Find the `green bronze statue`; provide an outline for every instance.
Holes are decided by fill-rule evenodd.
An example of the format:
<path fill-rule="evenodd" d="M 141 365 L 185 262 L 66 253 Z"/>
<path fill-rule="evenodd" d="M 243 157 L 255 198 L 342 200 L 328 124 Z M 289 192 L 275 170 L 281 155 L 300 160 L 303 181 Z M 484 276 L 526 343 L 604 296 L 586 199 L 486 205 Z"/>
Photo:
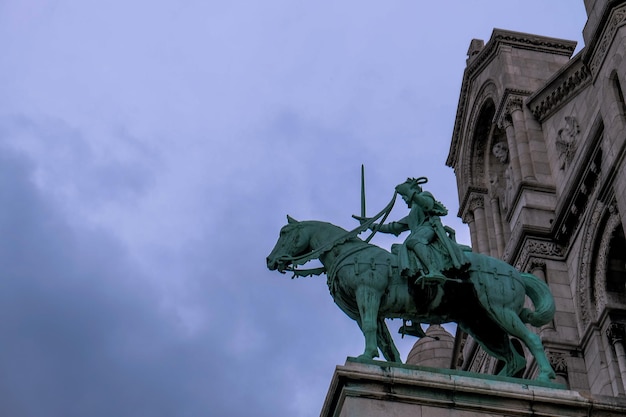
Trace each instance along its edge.
<path fill-rule="evenodd" d="M 547 381 L 556 377 L 538 336 L 525 327 L 526 322 L 537 327 L 552 321 L 555 309 L 554 301 L 546 284 L 532 274 L 522 273 L 503 261 L 484 255 L 471 252 L 471 248 L 456 243 L 453 229 L 443 225 L 440 218 L 448 213 L 445 207 L 420 186 L 428 180 L 421 177 L 399 184 L 389 205 L 374 217 L 367 218 L 362 207 L 361 216 L 355 216 L 362 224 L 350 232 L 329 223 L 314 221 L 297 221 L 288 216 L 288 224 L 281 229 L 279 239 L 267 260 L 268 269 L 281 272 L 292 271 L 297 276 L 326 273 L 329 290 L 336 304 L 359 325 L 365 338 L 365 349 L 360 357 L 370 359 L 377 357 L 379 348 L 388 361 L 400 362 L 400 356 L 385 323 L 385 318 L 400 318 L 413 325 L 400 328 L 402 333 L 423 337 L 424 333 L 418 323 L 439 324 L 454 321 L 484 348 L 486 352 L 504 362 L 501 375 L 515 376 L 526 367 L 526 361 L 511 344 L 510 335 L 523 341 L 537 361 L 540 380 Z M 371 236 L 364 241 L 357 236 L 368 229 L 397 235 L 405 230 L 410 233 L 402 245 L 393 245 L 391 252 L 368 243 Z M 398 193 L 410 208 L 409 214 L 399 221 L 384 224 Z M 324 267 L 311 270 L 296 269 L 312 259 L 319 259 Z M 534 303 L 534 311 L 523 307 L 526 295 Z"/>

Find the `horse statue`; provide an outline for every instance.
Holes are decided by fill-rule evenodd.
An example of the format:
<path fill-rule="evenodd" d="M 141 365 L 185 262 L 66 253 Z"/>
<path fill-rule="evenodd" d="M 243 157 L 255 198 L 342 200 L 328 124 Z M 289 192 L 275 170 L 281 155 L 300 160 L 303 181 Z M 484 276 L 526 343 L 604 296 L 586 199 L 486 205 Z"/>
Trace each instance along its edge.
<path fill-rule="evenodd" d="M 267 268 L 283 273 L 311 259 L 319 259 L 323 267 L 309 272 L 315 274 L 326 273 L 330 293 L 338 307 L 358 324 L 365 338 L 365 350 L 358 358 L 371 359 L 378 356 L 378 348 L 389 362 L 401 362 L 400 356 L 384 320 L 388 318 L 399 318 L 416 323 L 442 324 L 448 322 L 455 322 L 478 342 L 487 353 L 505 362 L 500 375 L 514 376 L 526 367 L 525 358 L 517 352 L 511 343 L 509 334 L 522 340 L 536 360 L 539 372 L 537 379 L 543 381 L 554 379 L 555 374 L 544 351 L 540 338 L 526 327 L 525 322 L 537 327 L 551 322 L 555 311 L 554 300 L 547 285 L 534 275 L 520 272 L 506 262 L 484 255 L 471 252 L 471 248 L 460 245 L 469 264 L 465 279 L 449 279 L 439 283 L 423 283 L 414 287 L 411 295 L 408 290 L 407 278 L 401 274 L 397 254 L 361 240 L 357 235 L 330 223 L 317 221 L 297 221 L 288 216 L 288 224 L 281 229 L 279 238 L 267 261 Z M 534 311 L 524 307 L 526 295 L 534 303 Z"/>

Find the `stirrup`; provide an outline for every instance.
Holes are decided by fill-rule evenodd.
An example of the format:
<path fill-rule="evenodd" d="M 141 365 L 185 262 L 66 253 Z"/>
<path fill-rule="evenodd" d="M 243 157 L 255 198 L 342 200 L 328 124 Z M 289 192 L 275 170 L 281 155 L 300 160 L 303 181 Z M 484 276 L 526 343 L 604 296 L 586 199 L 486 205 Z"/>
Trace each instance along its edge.
<path fill-rule="evenodd" d="M 450 280 L 448 278 L 441 274 L 430 274 L 430 273 L 425 275 L 421 275 L 415 279 L 414 284 L 414 285 L 418 285 L 420 282 L 422 287 L 427 283 L 429 283 L 442 284 L 448 280 Z"/>
<path fill-rule="evenodd" d="M 416 278 L 413 285 L 417 285 L 421 282 L 422 287 L 427 283 L 433 283 L 441 285 L 448 281 L 453 281 L 461 284 L 462 280 L 455 278 L 449 278 L 441 274 L 428 274 L 426 275 L 422 275 Z"/>
<path fill-rule="evenodd" d="M 426 335 L 424 331 L 419 324 L 416 325 L 412 323 L 409 325 L 406 324 L 408 320 L 403 320 L 403 325 L 399 328 L 398 333 L 402 335 L 403 339 L 405 334 L 406 335 L 414 336 L 419 338 L 426 337 Z"/>

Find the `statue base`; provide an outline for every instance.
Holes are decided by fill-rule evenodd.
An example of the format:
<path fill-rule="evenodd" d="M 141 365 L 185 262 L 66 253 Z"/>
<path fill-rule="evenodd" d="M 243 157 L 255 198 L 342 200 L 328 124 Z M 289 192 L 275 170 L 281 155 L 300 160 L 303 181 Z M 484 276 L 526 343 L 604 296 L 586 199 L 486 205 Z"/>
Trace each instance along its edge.
<path fill-rule="evenodd" d="M 429 368 L 410 365 L 394 364 L 388 362 L 348 358 L 344 366 L 337 366 L 321 412 L 321 417 L 377 417 L 381 416 L 408 417 L 446 417 L 547 416 L 569 416 L 573 417 L 604 416 L 626 416 L 626 399 L 610 397 L 583 396 L 579 392 L 567 390 L 563 385 L 513 378 L 486 375 L 454 370 Z"/>

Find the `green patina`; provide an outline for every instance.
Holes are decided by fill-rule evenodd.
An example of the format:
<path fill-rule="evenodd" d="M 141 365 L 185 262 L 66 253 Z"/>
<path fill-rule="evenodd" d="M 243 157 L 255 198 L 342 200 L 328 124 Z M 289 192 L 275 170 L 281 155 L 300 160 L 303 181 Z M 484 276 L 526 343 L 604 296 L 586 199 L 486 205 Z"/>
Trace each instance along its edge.
<path fill-rule="evenodd" d="M 455 322 L 484 348 L 486 352 L 505 363 L 500 375 L 515 376 L 526 366 L 526 361 L 511 344 L 510 335 L 524 342 L 536 360 L 539 369 L 538 380 L 546 382 L 555 377 L 538 336 L 525 327 L 526 322 L 537 327 L 552 321 L 555 309 L 554 301 L 546 284 L 533 275 L 521 272 L 501 260 L 472 252 L 470 247 L 455 242 L 454 230 L 442 224 L 440 217 L 447 214 L 445 207 L 420 186 L 428 180 L 422 177 L 417 179 L 409 179 L 396 187 L 396 194 L 400 194 L 410 209 L 409 214 L 399 221 L 383 224 L 395 201 L 395 194 L 389 205 L 374 217 L 355 216 L 362 224 L 351 232 L 329 223 L 314 221 L 298 222 L 288 216 L 288 224 L 281 229 L 280 237 L 267 260 L 268 269 L 282 272 L 290 270 L 301 276 L 325 272 L 330 292 L 336 304 L 359 325 L 365 338 L 365 351 L 359 358 L 370 359 L 377 357 L 379 348 L 388 361 L 400 362 L 400 356 L 385 323 L 385 318 L 400 318 L 406 321 L 400 332 L 420 337 L 425 336 L 418 323 L 439 323 Z M 364 241 L 358 238 L 358 234 L 368 229 L 398 235 L 405 231 L 409 233 L 403 244 L 394 245 L 391 252 L 368 243 L 371 236 Z M 294 268 L 312 259 L 319 259 L 324 269 L 301 271 Z M 536 307 L 532 311 L 523 306 L 527 295 Z"/>

